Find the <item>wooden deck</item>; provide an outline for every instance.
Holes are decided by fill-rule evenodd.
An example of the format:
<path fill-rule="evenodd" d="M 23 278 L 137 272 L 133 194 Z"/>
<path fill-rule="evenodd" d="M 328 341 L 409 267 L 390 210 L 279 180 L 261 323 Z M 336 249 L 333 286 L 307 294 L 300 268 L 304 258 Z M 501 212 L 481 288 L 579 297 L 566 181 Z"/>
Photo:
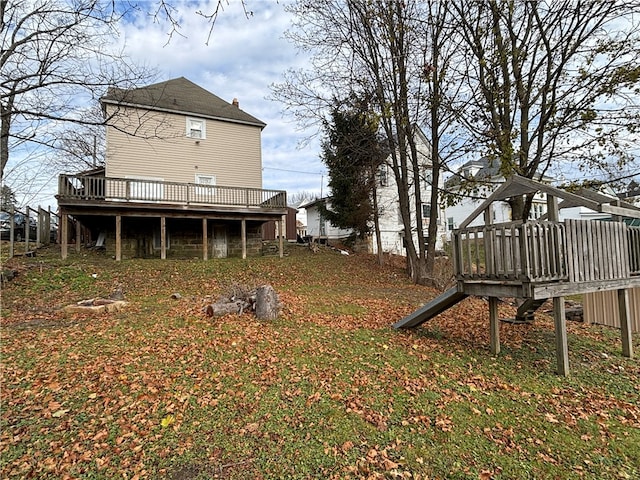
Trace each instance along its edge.
<path fill-rule="evenodd" d="M 569 375 L 569 363 L 566 322 L 563 296 L 601 291 L 616 290 L 621 332 L 622 354 L 629 358 L 633 357 L 630 316 L 640 314 L 630 311 L 628 297 L 629 289 L 640 285 L 640 228 L 629 226 L 621 220 L 625 218 L 640 219 L 640 208 L 615 198 L 587 190 L 580 195 L 513 174 L 475 209 L 453 233 L 454 269 L 458 283 L 455 292 L 448 292 L 397 324 L 399 327 L 419 324 L 453 304 L 450 300 L 453 296 L 474 295 L 488 297 L 491 352 L 497 355 L 500 350 L 498 306 L 498 297 L 514 297 L 524 300 L 517 312 L 522 317 L 529 316 L 546 298 L 553 298 L 553 310 L 557 365 L 559 375 Z M 547 219 L 493 224 L 493 203 L 535 194 L 542 191 L 547 197 Z M 597 212 L 611 215 L 611 222 L 571 220 L 559 222 L 559 198 L 564 208 L 580 205 Z M 475 227 L 470 225 L 484 215 L 484 225 Z"/>
<path fill-rule="evenodd" d="M 78 203 L 89 204 L 117 202 L 119 204 L 133 204 L 148 203 L 181 206 L 220 207 L 233 207 L 255 209 L 283 209 L 287 208 L 285 191 L 172 182 L 137 179 L 74 175 L 59 175 L 58 201 L 64 203 Z"/>
<path fill-rule="evenodd" d="M 167 219 L 194 219 L 202 222 L 202 259 L 208 259 L 208 221 L 234 223 L 239 226 L 242 248 L 242 259 L 247 257 L 247 222 L 279 221 L 284 231 L 283 216 L 287 214 L 286 191 L 226 186 L 171 182 L 130 178 L 115 178 L 98 175 L 59 175 L 59 185 L 57 198 L 60 210 L 60 230 L 62 238 L 67 238 L 69 217 L 76 219 L 76 251 L 80 251 L 80 225 L 91 222 L 103 224 L 113 219 L 112 226 L 115 232 L 115 257 L 118 262 L 122 257 L 123 218 L 149 217 L 158 219 L 161 258 L 166 259 L 166 233 Z M 61 257 L 67 259 L 68 247 L 65 240 L 61 245 Z M 280 243 L 280 256 L 284 255 L 282 237 Z"/>
<path fill-rule="evenodd" d="M 460 291 L 467 294 L 505 296 L 536 299 L 622 288 L 640 283 L 640 228 L 628 226 L 621 222 L 567 220 L 563 222 L 539 221 L 515 222 L 466 228 L 454 232 L 455 271 Z"/>

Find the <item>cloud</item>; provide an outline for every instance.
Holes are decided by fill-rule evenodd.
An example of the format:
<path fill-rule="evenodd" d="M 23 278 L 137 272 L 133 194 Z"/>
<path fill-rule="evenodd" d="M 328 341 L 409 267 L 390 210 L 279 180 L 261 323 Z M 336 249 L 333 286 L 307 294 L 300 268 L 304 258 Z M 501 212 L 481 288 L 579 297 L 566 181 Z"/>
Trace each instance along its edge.
<path fill-rule="evenodd" d="M 282 115 L 283 105 L 269 99 L 271 85 L 282 81 L 285 70 L 303 66 L 308 58 L 282 37 L 292 18 L 285 10 L 283 2 L 261 1 L 248 1 L 245 6 L 254 14 L 247 18 L 240 2 L 222 3 L 224 10 L 218 15 L 207 46 L 211 24 L 197 12 L 208 14 L 214 11 L 217 1 L 207 2 L 174 2 L 174 15 L 179 21 L 179 30 L 170 37 L 171 25 L 165 21 L 155 21 L 148 11 L 139 11 L 123 24 L 121 40 L 127 54 L 135 61 L 158 69 L 160 81 L 182 76 L 187 78 L 229 102 L 235 97 L 239 100 L 240 108 L 267 123 L 263 136 L 263 188 L 285 189 L 290 192 L 320 190 L 321 174 L 325 169 L 319 158 L 319 143 L 316 138 L 304 143 L 316 131 L 299 131 L 292 118 Z M 150 10 L 155 3 L 145 4 Z"/>

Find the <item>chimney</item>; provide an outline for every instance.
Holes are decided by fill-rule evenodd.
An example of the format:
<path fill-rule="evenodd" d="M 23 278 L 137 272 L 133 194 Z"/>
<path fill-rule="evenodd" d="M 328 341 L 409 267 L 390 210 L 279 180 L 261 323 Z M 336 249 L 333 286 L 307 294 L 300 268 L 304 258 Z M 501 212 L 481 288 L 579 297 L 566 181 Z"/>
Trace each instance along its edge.
<path fill-rule="evenodd" d="M 237 98 L 233 98 L 232 103 L 232 105 L 236 107 L 237 108 L 239 108 L 239 102 Z"/>

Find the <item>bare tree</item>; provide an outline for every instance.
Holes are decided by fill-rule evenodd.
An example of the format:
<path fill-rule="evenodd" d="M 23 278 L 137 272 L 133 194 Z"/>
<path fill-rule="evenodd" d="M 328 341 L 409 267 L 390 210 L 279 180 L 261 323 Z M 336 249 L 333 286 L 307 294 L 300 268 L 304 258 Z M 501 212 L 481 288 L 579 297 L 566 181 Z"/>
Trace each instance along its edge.
<path fill-rule="evenodd" d="M 273 88 L 275 98 L 284 101 L 302 123 L 311 124 L 320 120 L 322 114 L 328 112 L 332 98 L 340 98 L 344 91 L 359 91 L 368 93 L 372 99 L 371 104 L 377 112 L 390 155 L 390 166 L 396 181 L 400 211 L 405 233 L 405 244 L 410 274 L 414 282 L 428 283 L 426 239 L 421 214 L 423 200 L 421 186 L 429 160 L 421 155 L 416 145 L 416 129 L 421 117 L 424 101 L 424 41 L 420 33 L 420 21 L 424 13 L 423 4 L 417 1 L 397 2 L 374 0 L 369 2 L 324 0 L 317 2 L 299 2 L 292 9 L 297 16 L 296 28 L 288 34 L 299 47 L 313 52 L 312 68 L 306 71 L 292 71 L 288 73 L 286 82 Z"/>
<path fill-rule="evenodd" d="M 594 1 L 526 2 L 511 0 L 488 0 L 481 2 L 456 1 L 449 4 L 456 12 L 466 48 L 462 49 L 460 78 L 466 81 L 469 106 L 462 117 L 472 137 L 485 155 L 497 162 L 504 177 L 514 173 L 531 178 L 539 178 L 551 169 L 574 169 L 581 172 L 594 171 L 602 175 L 613 168 L 618 173 L 626 167 L 638 171 L 638 164 L 633 165 L 633 150 L 638 150 L 640 63 L 639 2 Z M 527 218 L 532 199 L 511 198 L 512 218 Z"/>
<path fill-rule="evenodd" d="M 318 198 L 318 194 L 313 192 L 303 190 L 287 194 L 287 200 L 288 206 L 293 207 L 298 207 L 304 203 Z"/>
<path fill-rule="evenodd" d="M 167 22 L 170 29 L 167 42 L 170 42 L 174 34 L 182 35 L 182 28 L 174 6 L 172 1 L 168 0 L 159 0 L 153 5 L 153 9 L 150 13 L 154 20 L 160 22 Z M 208 10 L 198 9 L 195 13 L 206 20 L 209 25 L 209 30 L 205 44 L 209 45 L 217 19 L 224 12 L 225 8 L 230 6 L 230 0 L 216 0 Z M 247 1 L 241 0 L 240 3 L 244 12 L 245 17 L 249 18 L 253 16 L 253 11 L 249 9 Z"/>
<path fill-rule="evenodd" d="M 88 123 L 71 125 L 61 131 L 58 149 L 51 154 L 49 164 L 57 171 L 74 172 L 87 170 L 105 166 L 106 140 L 105 116 L 99 104 L 95 104 L 83 113 L 83 117 Z"/>
<path fill-rule="evenodd" d="M 454 67 L 460 57 L 460 39 L 457 26 L 457 18 L 447 2 L 436 0 L 428 0 L 425 4 L 425 16 L 422 20 L 420 30 L 424 36 L 423 48 L 424 106 L 422 121 L 427 127 L 431 150 L 430 156 L 431 166 L 428 181 L 431 185 L 430 211 L 426 264 L 427 273 L 432 274 L 434 267 L 436 239 L 438 228 L 438 213 L 440 209 L 435 207 L 441 203 L 443 195 L 439 188 L 442 172 L 448 170 L 449 164 L 460 158 L 468 148 L 469 136 L 460 135 L 459 115 L 468 107 L 461 92 L 462 86 Z"/>
<path fill-rule="evenodd" d="M 9 2 L 2 0 L 0 4 L 0 28 L 3 47 L 0 57 L 0 113 L 2 120 L 0 143 L 0 177 L 4 176 L 10 154 L 19 154 L 19 149 L 34 145 L 46 149 L 57 149 L 62 146 L 60 133 L 65 125 L 101 125 L 105 120 L 86 115 L 85 106 L 96 101 L 109 87 L 116 86 L 127 88 L 146 82 L 152 78 L 152 73 L 129 62 L 122 52 L 112 48 L 118 36 L 117 26 L 123 12 L 118 10 L 122 4 L 118 2 L 104 2 L 100 0 L 37 0 L 26 2 Z"/>

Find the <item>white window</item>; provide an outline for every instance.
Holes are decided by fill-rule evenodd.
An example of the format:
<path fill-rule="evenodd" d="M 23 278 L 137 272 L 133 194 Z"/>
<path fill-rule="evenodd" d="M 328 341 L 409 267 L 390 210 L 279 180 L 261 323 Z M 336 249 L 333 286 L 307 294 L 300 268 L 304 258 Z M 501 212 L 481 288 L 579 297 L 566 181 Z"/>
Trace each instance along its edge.
<path fill-rule="evenodd" d="M 447 222 L 449 232 L 455 229 L 455 226 L 454 217 L 448 217 Z"/>
<path fill-rule="evenodd" d="M 151 177 L 127 177 L 127 197 L 129 200 L 152 201 L 156 202 L 164 200 L 164 189 L 163 178 Z"/>
<path fill-rule="evenodd" d="M 538 219 L 546 213 L 546 209 L 544 204 L 537 203 L 533 203 L 531 208 L 529 216 L 530 219 Z"/>
<path fill-rule="evenodd" d="M 430 218 L 431 210 L 431 205 L 427 203 L 423 203 L 422 206 L 422 216 L 424 219 L 428 219 Z"/>
<path fill-rule="evenodd" d="M 188 117 L 186 120 L 186 136 L 191 138 L 198 139 L 206 139 L 206 125 L 205 120 L 201 119 L 191 118 Z"/>
<path fill-rule="evenodd" d="M 216 184 L 216 177 L 213 175 L 196 175 L 195 178 L 195 183 L 201 185 L 206 185 L 215 186 Z"/>
<path fill-rule="evenodd" d="M 214 203 L 216 191 L 215 187 L 216 183 L 216 178 L 214 175 L 210 175 L 197 174 L 195 177 L 195 182 L 198 186 L 195 187 L 195 199 L 197 202 L 208 203 Z"/>
<path fill-rule="evenodd" d="M 383 187 L 389 186 L 388 185 L 388 169 L 386 164 L 382 164 L 379 169 L 378 172 L 379 185 Z"/>

